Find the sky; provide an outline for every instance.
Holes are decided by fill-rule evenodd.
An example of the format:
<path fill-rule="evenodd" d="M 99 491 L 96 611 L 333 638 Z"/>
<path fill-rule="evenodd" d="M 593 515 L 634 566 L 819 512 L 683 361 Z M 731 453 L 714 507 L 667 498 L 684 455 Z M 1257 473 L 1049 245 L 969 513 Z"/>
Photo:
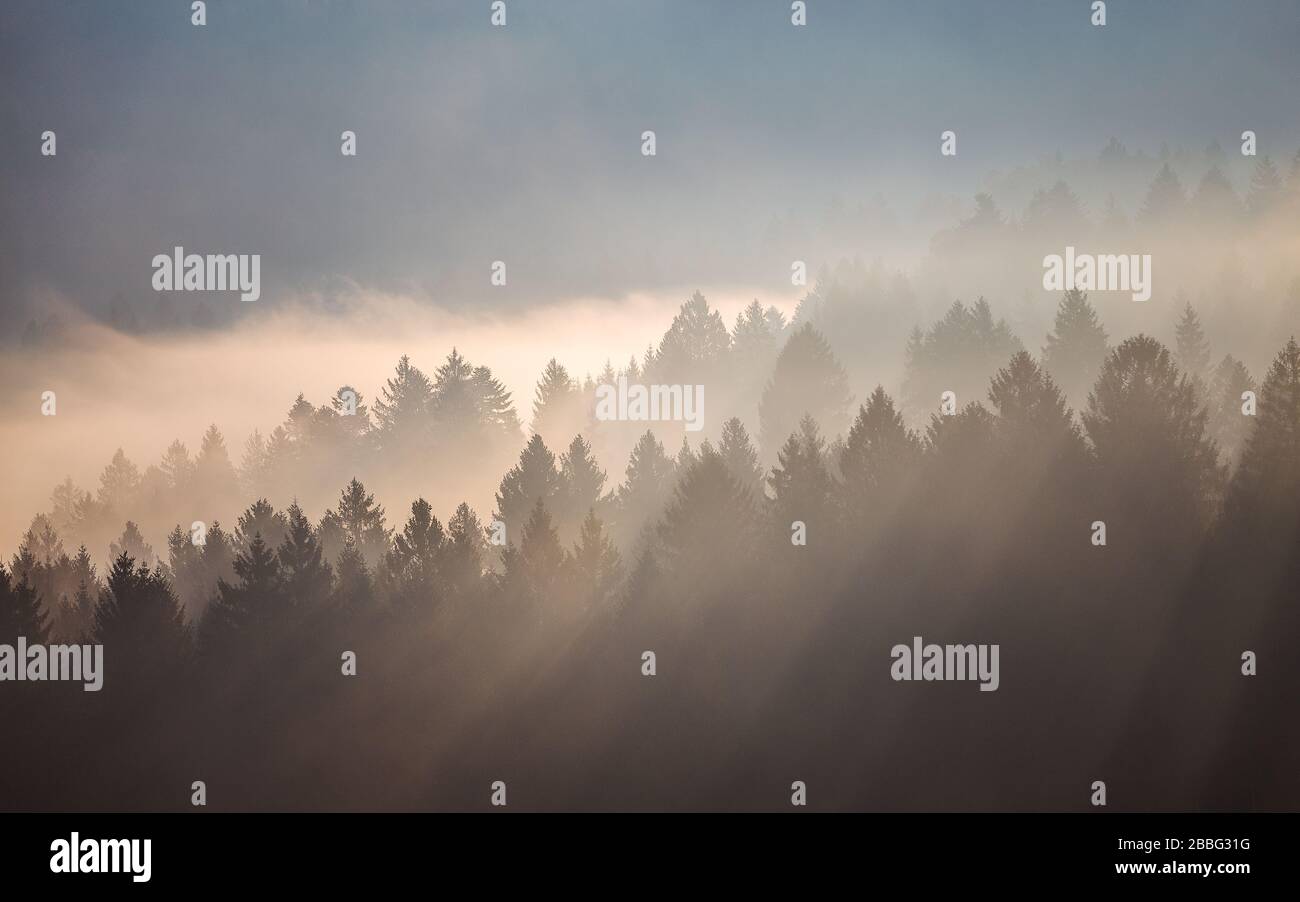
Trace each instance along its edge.
<path fill-rule="evenodd" d="M 51 300 L 102 313 L 113 295 L 149 298 L 152 257 L 179 245 L 198 253 L 261 253 L 264 305 L 362 290 L 391 293 L 454 312 L 493 311 L 717 285 L 768 291 L 788 282 L 789 258 L 768 241 L 774 219 L 876 198 L 900 216 L 899 242 L 922 239 L 906 228 L 927 196 L 970 198 L 986 174 L 1052 154 L 1092 158 L 1112 134 L 1132 148 L 1232 146 L 1243 128 L 1258 130 L 1263 151 L 1288 156 L 1299 142 L 1300 8 L 1293 2 L 1251 1 L 1249 15 L 1227 2 L 1109 2 L 1106 27 L 1091 26 L 1089 2 L 841 2 L 810 0 L 807 27 L 791 27 L 788 2 L 609 2 L 508 0 L 506 27 L 492 28 L 488 2 L 211 2 L 206 26 L 194 27 L 187 2 L 92 3 L 10 1 L 0 8 L 0 323 L 9 333 Z M 939 133 L 949 128 L 959 135 L 956 159 L 938 155 Z M 488 284 L 493 260 L 508 263 L 506 288 Z M 40 156 L 40 133 L 57 132 L 58 156 Z M 344 129 L 357 132 L 357 157 L 339 154 Z M 657 156 L 641 156 L 641 132 L 656 131 Z M 878 253 L 902 257 L 905 249 L 882 238 Z"/>

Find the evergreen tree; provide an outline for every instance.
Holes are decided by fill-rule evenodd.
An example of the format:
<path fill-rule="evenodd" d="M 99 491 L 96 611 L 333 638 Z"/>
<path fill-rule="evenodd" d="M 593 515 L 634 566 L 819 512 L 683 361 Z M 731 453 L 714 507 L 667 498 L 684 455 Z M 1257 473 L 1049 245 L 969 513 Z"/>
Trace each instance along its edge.
<path fill-rule="evenodd" d="M 539 500 L 550 507 L 556 507 L 562 491 L 561 477 L 556 468 L 555 455 L 547 448 L 540 434 L 534 434 L 520 455 L 519 463 L 505 475 L 496 494 L 497 518 L 507 524 L 507 537 L 511 542 L 523 527 Z"/>
<path fill-rule="evenodd" d="M 387 380 L 374 405 L 376 440 L 381 450 L 393 454 L 402 454 L 426 446 L 431 439 L 431 418 L 433 403 L 433 386 L 428 377 L 411 363 L 408 356 L 404 355 L 398 361 L 394 377 Z"/>
<path fill-rule="evenodd" d="M 1234 222 L 1241 216 L 1242 204 L 1229 181 L 1217 165 L 1212 165 L 1202 178 L 1192 202 L 1192 206 L 1203 224 L 1221 228 Z"/>
<path fill-rule="evenodd" d="M 604 534 L 602 523 L 593 510 L 589 510 L 582 524 L 579 539 L 568 559 L 571 585 L 581 609 L 585 611 L 604 609 L 614 598 L 622 578 L 622 565 L 620 557 L 612 542 Z"/>
<path fill-rule="evenodd" d="M 25 637 L 29 644 L 44 644 L 48 639 L 48 620 L 35 589 L 24 579 L 15 580 L 0 563 L 0 643 L 13 645 L 18 637 Z"/>
<path fill-rule="evenodd" d="M 485 530 L 478 518 L 466 503 L 461 502 L 448 523 L 447 538 L 443 545 L 443 554 L 439 564 L 440 574 L 452 594 L 459 600 L 471 600 L 477 597 L 481 587 L 486 551 Z"/>
<path fill-rule="evenodd" d="M 558 525 L 562 536 L 576 534 L 580 527 L 581 520 L 589 510 L 604 510 L 606 500 L 603 494 L 607 476 L 594 458 L 591 447 L 581 436 L 577 434 L 560 460 L 560 488 L 557 502 L 561 515 Z"/>
<path fill-rule="evenodd" d="M 1281 178 L 1269 156 L 1263 156 L 1257 160 L 1246 202 L 1247 209 L 1252 216 L 1261 217 L 1272 211 L 1281 199 L 1283 194 Z"/>
<path fill-rule="evenodd" d="M 387 569 L 395 584 L 395 599 L 398 605 L 409 610 L 421 607 L 431 607 L 442 602 L 444 591 L 441 584 L 440 562 L 445 556 L 444 547 L 448 541 L 441 524 L 433 514 L 431 507 L 423 498 L 419 498 L 411 505 L 411 515 L 402 530 L 394 539 L 393 547 L 386 559 Z"/>
<path fill-rule="evenodd" d="M 1057 308 L 1053 332 L 1048 335 L 1042 354 L 1043 366 L 1050 372 L 1067 396 L 1080 404 L 1084 401 L 1107 354 L 1107 335 L 1086 295 L 1078 290 L 1068 290 Z"/>
<path fill-rule="evenodd" d="M 325 513 L 320 528 L 320 542 L 327 560 L 332 560 L 343 551 L 344 545 L 351 544 L 364 559 L 369 567 L 372 562 L 377 565 L 382 562 L 390 547 L 391 533 L 387 527 L 384 508 L 376 502 L 373 494 L 368 493 L 360 481 L 353 478 L 343 490 L 336 508 Z"/>
<path fill-rule="evenodd" d="M 221 432 L 212 424 L 205 433 L 194 465 L 195 505 L 198 511 L 219 511 L 225 509 L 236 495 L 239 488 L 238 476 L 231 461 Z"/>
<path fill-rule="evenodd" d="M 955 301 L 943 318 L 924 333 L 914 332 L 908 346 L 903 391 L 908 403 L 918 409 L 936 409 L 944 391 L 954 391 L 959 401 L 982 394 L 987 381 L 1000 365 L 1023 347 L 1004 320 L 993 321 L 990 305 L 981 297 L 970 309 Z"/>
<path fill-rule="evenodd" d="M 217 595 L 206 609 L 199 630 L 199 645 L 215 661 L 232 654 L 260 657 L 282 639 L 287 619 L 289 603 L 278 558 L 260 532 L 255 532 L 245 548 L 236 553 L 233 563 L 235 585 L 221 578 L 217 584 Z"/>
<path fill-rule="evenodd" d="M 617 489 L 614 537 L 617 545 L 627 553 L 632 551 L 644 528 L 660 517 L 673 489 L 674 464 L 652 432 L 647 430 L 640 438 L 630 454 L 623 484 Z"/>
<path fill-rule="evenodd" d="M 746 572 L 755 560 L 756 544 L 754 509 L 750 495 L 731 474 L 722 458 L 711 449 L 703 448 L 700 454 L 679 477 L 673 497 L 656 531 L 665 570 L 671 577 L 677 601 L 725 591 L 731 573 Z"/>
<path fill-rule="evenodd" d="M 587 421 L 582 389 L 569 375 L 565 368 L 553 357 L 548 363 L 537 386 L 533 410 L 532 428 L 534 433 L 555 442 L 561 441 L 564 437 L 584 431 Z"/>
<path fill-rule="evenodd" d="M 151 569 L 158 563 L 157 558 L 152 548 L 143 538 L 137 525 L 132 521 L 128 521 L 121 536 L 110 547 L 110 557 L 115 560 L 125 554 L 147 569 Z"/>
<path fill-rule="evenodd" d="M 276 552 L 288 604 L 300 617 L 307 612 L 321 607 L 329 596 L 333 579 L 332 570 L 324 555 L 316 533 L 300 506 L 295 500 L 287 510 L 287 531 Z"/>
<path fill-rule="evenodd" d="M 860 407 L 840 457 L 839 467 L 844 483 L 844 499 L 853 520 L 860 521 L 888 498 L 895 500 L 919 466 L 921 459 L 921 442 L 919 436 L 907 427 L 902 416 L 882 387 L 878 385 L 869 398 L 866 405 Z"/>
<path fill-rule="evenodd" d="M 758 463 L 758 455 L 743 424 L 739 418 L 733 416 L 724 423 L 718 451 L 733 476 L 748 490 L 752 493 L 756 501 L 765 498 L 763 473 Z"/>
<path fill-rule="evenodd" d="M 1256 384 L 1245 365 L 1230 355 L 1226 355 L 1216 369 L 1210 381 L 1208 431 L 1227 463 L 1235 462 L 1249 437 L 1254 421 L 1252 417 L 1243 413 L 1244 392 L 1256 390 Z"/>
<path fill-rule="evenodd" d="M 833 497 L 836 487 L 827 469 L 825 457 L 825 442 L 820 435 L 816 422 L 808 415 L 801 420 L 799 431 L 791 435 L 778 454 L 778 462 L 768 480 L 772 493 L 776 535 L 784 540 L 778 547 L 789 545 L 794 520 L 804 522 L 807 532 L 806 539 L 824 551 L 830 548 L 829 537 L 834 534 Z"/>
<path fill-rule="evenodd" d="M 1228 509 L 1233 527 L 1242 533 L 1243 538 L 1263 536 L 1274 526 L 1284 542 L 1296 533 L 1300 522 L 1300 347 L 1293 336 L 1274 359 L 1261 386 L 1255 424 L 1244 449 L 1228 494 Z"/>
<path fill-rule="evenodd" d="M 1099 500 L 1131 519 L 1124 526 L 1154 542 L 1158 533 L 1166 550 L 1181 545 L 1184 552 L 1194 544 L 1190 534 L 1204 525 L 1221 485 L 1215 445 L 1205 434 L 1206 410 L 1198 404 L 1192 381 L 1179 373 L 1166 348 L 1154 339 L 1142 335 L 1126 340 L 1109 354 L 1082 418 L 1111 497 Z"/>
<path fill-rule="evenodd" d="M 1198 380 L 1205 378 L 1210 360 L 1210 348 L 1198 318 L 1193 308 L 1187 302 L 1176 326 L 1176 339 L 1175 362 L 1179 368 L 1191 378 Z"/>
<path fill-rule="evenodd" d="M 730 343 L 730 336 L 720 314 L 711 308 L 703 295 L 698 290 L 681 307 L 664 336 L 652 361 L 647 362 L 644 377 L 647 382 L 667 384 L 712 384 L 724 374 Z"/>
<path fill-rule="evenodd" d="M 1168 164 L 1163 163 L 1147 192 L 1139 218 L 1145 222 L 1157 224 L 1168 224 L 1176 221 L 1182 216 L 1186 204 L 1186 200 L 1181 183 Z"/>
<path fill-rule="evenodd" d="M 128 553 L 121 553 L 115 559 L 95 612 L 93 634 L 94 641 L 105 646 L 105 658 L 109 663 L 104 686 L 111 691 L 115 683 L 125 681 L 130 687 L 148 687 L 153 690 L 171 684 L 190 660 L 192 651 L 191 636 L 180 604 L 161 570 L 138 566 Z"/>
<path fill-rule="evenodd" d="M 851 399 L 845 370 L 834 356 L 827 342 L 810 324 L 806 324 L 792 334 L 777 359 L 772 377 L 764 390 L 759 408 L 760 428 L 760 441 L 766 455 L 774 455 L 776 450 L 796 428 L 803 416 L 807 415 L 823 425 L 829 435 L 836 435 L 846 427 Z"/>
<path fill-rule="evenodd" d="M 518 547 L 508 546 L 503 550 L 504 580 L 508 597 L 517 602 L 538 605 L 550 599 L 566 562 L 566 554 L 560 543 L 559 536 L 543 500 L 538 497 L 523 528 L 521 541 Z"/>
<path fill-rule="evenodd" d="M 276 511 L 266 499 L 262 497 L 249 507 L 238 517 L 236 533 L 236 543 L 241 550 L 249 548 L 254 538 L 260 536 L 268 547 L 273 550 L 277 548 L 283 540 L 288 530 L 288 523 L 284 513 Z"/>

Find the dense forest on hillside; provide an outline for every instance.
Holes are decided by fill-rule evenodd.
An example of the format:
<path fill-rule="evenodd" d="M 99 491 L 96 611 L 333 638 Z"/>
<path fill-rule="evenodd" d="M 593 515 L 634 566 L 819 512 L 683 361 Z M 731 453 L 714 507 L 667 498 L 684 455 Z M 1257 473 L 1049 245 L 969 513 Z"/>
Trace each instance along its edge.
<path fill-rule="evenodd" d="M 106 675 L 101 693 L 70 683 L 10 683 L 0 700 L 10 732 L 0 756 L 0 808 L 187 809 L 197 779 L 214 809 L 483 809 L 493 780 L 508 783 L 512 808 L 782 808 L 801 779 L 815 808 L 1086 810 L 1093 781 L 1105 780 L 1113 809 L 1293 808 L 1300 803 L 1297 640 L 1300 631 L 1300 346 L 1283 335 L 1265 372 L 1213 349 L 1191 304 L 1182 307 L 1171 348 L 1145 334 L 1112 338 L 1085 293 L 1065 293 L 1044 347 L 1028 349 L 982 298 L 958 303 L 906 340 L 903 388 L 854 397 L 850 372 L 860 364 L 826 334 L 817 290 L 792 322 L 755 302 L 729 327 L 698 291 L 647 354 L 582 380 L 554 359 L 540 378 L 526 430 L 516 402 L 488 367 L 453 350 L 427 374 L 406 356 L 373 400 L 346 385 L 320 405 L 298 396 L 283 423 L 233 454 L 215 425 L 194 454 L 178 440 L 144 472 L 119 451 L 91 493 L 64 481 L 0 574 L 0 642 L 103 643 Z M 893 682 L 889 649 L 917 635 L 934 642 L 1000 644 L 1001 687 L 985 694 L 970 682 Z M 595 390 L 620 378 L 637 383 L 705 386 L 707 428 L 596 419 Z M 465 459 L 498 462 L 502 475 L 492 511 L 393 498 L 394 488 L 433 471 L 450 481 Z M 219 518 L 237 497 L 247 507 L 230 523 Z M 1244 652 L 1258 659 L 1258 676 L 1243 675 Z"/>

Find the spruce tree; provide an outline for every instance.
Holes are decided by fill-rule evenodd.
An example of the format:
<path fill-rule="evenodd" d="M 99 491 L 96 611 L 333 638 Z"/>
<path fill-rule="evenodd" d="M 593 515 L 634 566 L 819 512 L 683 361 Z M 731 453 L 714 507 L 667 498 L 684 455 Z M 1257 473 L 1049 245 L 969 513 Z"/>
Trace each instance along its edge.
<path fill-rule="evenodd" d="M 1043 365 L 1069 398 L 1077 405 L 1082 405 L 1105 359 L 1107 351 L 1107 335 L 1086 295 L 1079 290 L 1068 290 L 1057 307 L 1053 331 L 1048 335 L 1042 354 Z"/>

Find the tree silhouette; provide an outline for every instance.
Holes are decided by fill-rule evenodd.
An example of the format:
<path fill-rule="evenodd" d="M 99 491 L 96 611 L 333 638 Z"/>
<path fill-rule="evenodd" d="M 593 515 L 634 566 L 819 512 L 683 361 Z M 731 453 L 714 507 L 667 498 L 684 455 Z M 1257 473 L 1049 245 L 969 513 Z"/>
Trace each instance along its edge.
<path fill-rule="evenodd" d="M 667 457 L 664 447 L 648 429 L 641 437 L 632 451 L 625 472 L 625 479 L 616 492 L 615 536 L 616 544 L 628 554 L 632 553 L 641 536 L 643 528 L 660 517 L 673 491 L 675 467 L 673 461 Z"/>
<path fill-rule="evenodd" d="M 761 445 L 765 454 L 773 457 L 804 416 L 809 415 L 832 436 L 841 432 L 847 425 L 851 400 L 846 373 L 831 351 L 825 339 L 808 323 L 793 333 L 778 357 L 773 374 L 763 393 L 759 408 Z"/>
<path fill-rule="evenodd" d="M 342 553 L 345 545 L 351 544 L 364 559 L 368 567 L 382 562 L 390 547 L 390 532 L 386 526 L 384 509 L 356 478 L 352 478 L 343 490 L 336 508 L 326 512 L 320 525 L 320 542 L 327 560 L 333 560 Z"/>
<path fill-rule="evenodd" d="M 41 600 L 32 586 L 24 579 L 15 580 L 0 563 L 0 643 L 12 645 L 18 637 L 25 637 L 29 644 L 40 644 L 46 641 L 48 634 L 48 622 L 46 614 L 42 609 Z"/>
<path fill-rule="evenodd" d="M 622 580 L 622 565 L 620 557 L 612 542 L 604 534 L 602 523 L 592 509 L 583 520 L 579 539 L 568 558 L 570 583 L 581 611 L 605 610 L 612 602 Z"/>
<path fill-rule="evenodd" d="M 1085 293 L 1075 290 L 1066 292 L 1057 309 L 1053 331 L 1048 335 L 1043 350 L 1043 365 L 1052 375 L 1068 398 L 1080 403 L 1084 401 L 1107 354 L 1107 335 Z"/>
<path fill-rule="evenodd" d="M 1254 423 L 1254 418 L 1243 413 L 1244 392 L 1256 390 L 1256 384 L 1245 365 L 1230 355 L 1226 355 L 1216 368 L 1209 384 L 1208 393 L 1208 431 L 1226 462 L 1235 462 L 1245 445 Z"/>
<path fill-rule="evenodd" d="M 1175 364 L 1193 380 L 1203 380 L 1206 375 L 1210 360 L 1210 348 L 1199 320 L 1191 305 L 1187 302 L 1176 326 Z"/>
<path fill-rule="evenodd" d="M 125 695 L 149 687 L 155 692 L 177 678 L 189 664 L 193 651 L 191 637 L 181 606 L 161 570 L 138 566 L 129 554 L 121 553 L 114 560 L 95 612 L 93 633 L 94 641 L 105 646 L 105 689 L 110 692 L 123 683 L 127 688 Z"/>
<path fill-rule="evenodd" d="M 764 487 L 765 481 L 762 470 L 758 463 L 758 455 L 742 422 L 738 417 L 732 417 L 724 423 L 718 452 L 731 473 L 745 488 L 751 492 L 756 501 L 766 498 Z"/>
<path fill-rule="evenodd" d="M 1205 435 L 1206 411 L 1198 405 L 1191 380 L 1180 374 L 1163 344 L 1141 334 L 1122 343 L 1108 356 L 1082 419 L 1100 466 L 1107 475 L 1107 497 L 1097 502 L 1123 513 L 1126 528 L 1143 537 L 1153 550 L 1177 550 L 1186 555 L 1193 547 L 1193 537 L 1204 527 L 1222 481 L 1213 441 Z"/>
<path fill-rule="evenodd" d="M 591 447 L 581 436 L 577 434 L 560 460 L 560 491 L 556 502 L 560 512 L 558 525 L 562 537 L 575 534 L 579 531 L 582 521 L 590 510 L 603 511 L 607 505 L 604 490 L 606 475 L 594 458 Z"/>
<path fill-rule="evenodd" d="M 778 454 L 778 462 L 768 480 L 773 496 L 772 508 L 776 535 L 784 540 L 777 547 L 789 546 L 793 521 L 803 522 L 809 535 L 807 540 L 823 551 L 832 545 L 826 540 L 835 532 L 833 496 L 837 487 L 827 469 L 825 457 L 825 443 L 812 416 L 806 416 L 801 420 L 799 431 L 790 436 Z"/>
<path fill-rule="evenodd" d="M 386 557 L 386 568 L 395 582 L 395 601 L 398 607 L 408 610 L 441 603 L 444 592 L 441 584 L 440 563 L 445 555 L 444 547 L 447 541 L 441 524 L 432 513 L 431 506 L 422 497 L 411 505 L 411 514 L 402 530 L 394 539 L 393 548 Z"/>
<path fill-rule="evenodd" d="M 954 391 L 960 403 L 965 399 L 982 395 L 988 379 L 1002 363 L 1023 347 L 1003 320 L 994 321 L 988 302 L 981 297 L 969 310 L 959 302 L 954 302 L 944 317 L 923 333 L 914 333 L 907 350 L 903 391 L 908 404 L 923 410 L 933 410 L 938 406 L 943 392 Z"/>
<path fill-rule="evenodd" d="M 844 501 L 851 522 L 860 523 L 876 509 L 894 507 L 921 462 L 921 440 L 906 424 L 882 386 L 877 386 L 864 406 L 860 407 L 840 456 L 839 468 L 844 482 Z"/>
<path fill-rule="evenodd" d="M 563 437 L 584 431 L 588 425 L 589 415 L 582 389 L 555 358 L 550 359 L 537 386 L 533 410 L 532 428 L 534 433 L 555 442 L 562 441 Z"/>
<path fill-rule="evenodd" d="M 1179 180 L 1167 163 L 1163 163 L 1149 187 L 1138 218 L 1147 223 L 1164 225 L 1179 219 L 1183 214 L 1186 203 L 1185 195 Z"/>
<path fill-rule="evenodd" d="M 533 434 L 520 456 L 519 463 L 505 475 L 496 494 L 497 518 L 507 524 L 507 540 L 513 542 L 530 516 L 536 504 L 540 501 L 550 507 L 556 507 L 563 489 L 554 454 L 548 449 L 540 434 Z"/>

